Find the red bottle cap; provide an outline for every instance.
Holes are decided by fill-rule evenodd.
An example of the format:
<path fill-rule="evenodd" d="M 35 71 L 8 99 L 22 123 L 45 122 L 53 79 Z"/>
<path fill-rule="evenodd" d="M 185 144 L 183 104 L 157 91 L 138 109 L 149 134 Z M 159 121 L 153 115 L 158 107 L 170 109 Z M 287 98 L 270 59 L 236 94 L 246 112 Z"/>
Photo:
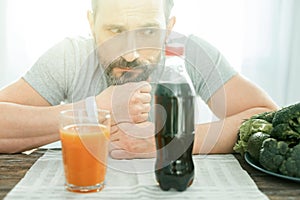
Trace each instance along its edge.
<path fill-rule="evenodd" d="M 184 47 L 182 46 L 166 46 L 165 49 L 165 55 L 168 56 L 183 56 L 184 54 Z"/>

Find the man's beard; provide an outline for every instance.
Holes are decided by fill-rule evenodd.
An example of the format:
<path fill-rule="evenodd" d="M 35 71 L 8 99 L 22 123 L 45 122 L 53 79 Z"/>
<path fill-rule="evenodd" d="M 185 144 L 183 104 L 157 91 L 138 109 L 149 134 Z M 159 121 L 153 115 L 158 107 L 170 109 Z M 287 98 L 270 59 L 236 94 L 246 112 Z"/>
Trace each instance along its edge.
<path fill-rule="evenodd" d="M 156 64 L 152 64 L 148 62 L 142 62 L 138 60 L 134 60 L 133 62 L 128 62 L 124 59 L 121 57 L 112 63 L 105 69 L 105 73 L 108 85 L 121 85 L 130 82 L 135 82 L 146 81 L 150 78 L 149 77 L 155 68 Z M 118 72 L 122 74 L 121 75 L 117 77 L 115 73 L 114 74 L 114 69 L 118 69 L 125 70 L 122 72 Z"/>

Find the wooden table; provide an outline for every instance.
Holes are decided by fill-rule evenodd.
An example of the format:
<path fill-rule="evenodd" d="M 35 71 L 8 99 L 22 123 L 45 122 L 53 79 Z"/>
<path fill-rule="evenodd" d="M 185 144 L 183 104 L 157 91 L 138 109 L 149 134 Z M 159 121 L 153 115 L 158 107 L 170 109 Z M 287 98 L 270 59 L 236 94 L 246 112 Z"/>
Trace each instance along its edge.
<path fill-rule="evenodd" d="M 241 165 L 249 174 L 255 182 L 261 191 L 265 193 L 271 200 L 293 200 L 300 199 L 300 183 L 290 181 L 268 175 L 257 170 L 248 165 L 240 155 L 235 155 Z M 44 154 L 46 150 L 38 150 L 33 153 L 29 155 L 19 154 L 10 155 L 4 154 L 0 154 L 0 199 L 3 199 L 8 192 L 19 182 L 36 160 Z"/>

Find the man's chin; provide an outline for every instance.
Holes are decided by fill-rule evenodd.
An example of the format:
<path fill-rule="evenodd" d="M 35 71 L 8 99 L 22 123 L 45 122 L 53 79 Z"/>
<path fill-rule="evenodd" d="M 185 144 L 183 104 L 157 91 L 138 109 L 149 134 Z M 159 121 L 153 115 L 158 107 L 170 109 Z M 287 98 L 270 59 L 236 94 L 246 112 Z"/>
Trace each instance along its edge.
<path fill-rule="evenodd" d="M 125 84 L 131 82 L 136 82 L 145 81 L 149 78 L 144 73 L 130 72 L 125 72 L 127 73 L 123 73 L 121 76 L 109 75 L 108 81 L 109 83 L 109 85 L 120 85 Z"/>

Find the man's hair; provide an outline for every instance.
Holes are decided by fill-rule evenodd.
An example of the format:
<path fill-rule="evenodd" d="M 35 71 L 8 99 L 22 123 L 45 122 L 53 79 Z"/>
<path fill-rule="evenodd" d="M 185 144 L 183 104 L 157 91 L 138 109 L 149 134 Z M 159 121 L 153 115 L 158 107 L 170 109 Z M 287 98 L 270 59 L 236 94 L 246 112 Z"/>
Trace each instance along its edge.
<path fill-rule="evenodd" d="M 164 0 L 164 9 L 166 20 L 168 20 L 170 16 L 172 8 L 173 8 L 174 4 L 173 0 Z M 92 0 L 92 9 L 94 13 L 96 13 L 99 0 Z"/>

